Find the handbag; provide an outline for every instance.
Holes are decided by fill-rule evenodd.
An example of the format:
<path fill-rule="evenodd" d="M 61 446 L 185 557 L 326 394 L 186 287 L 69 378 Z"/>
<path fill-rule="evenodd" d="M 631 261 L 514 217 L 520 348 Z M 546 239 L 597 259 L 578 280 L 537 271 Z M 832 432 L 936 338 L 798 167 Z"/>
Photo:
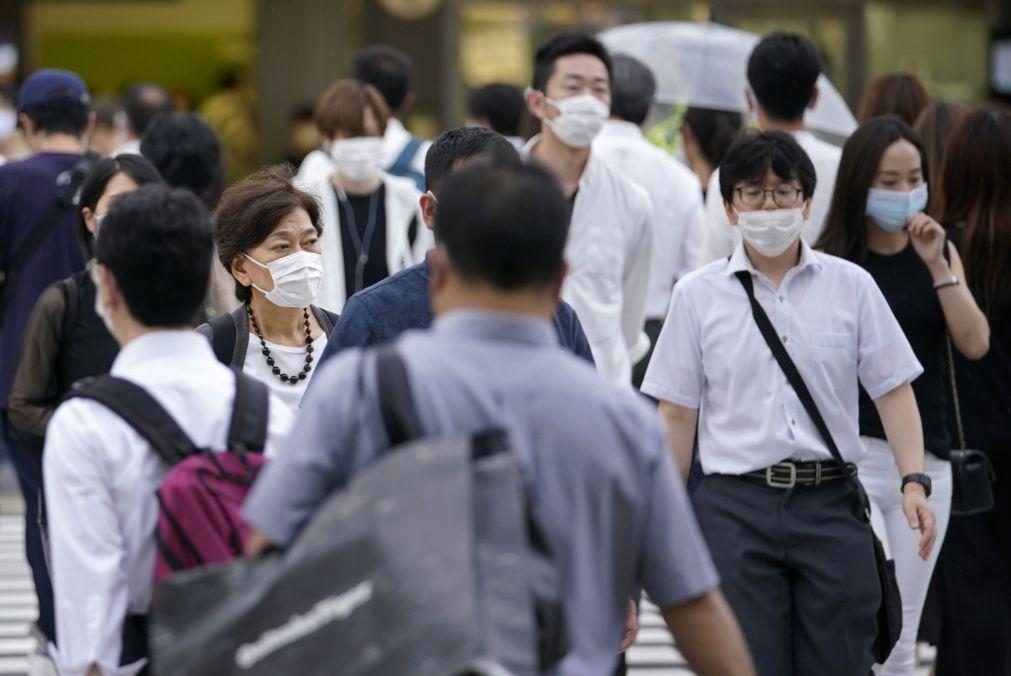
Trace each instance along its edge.
<path fill-rule="evenodd" d="M 849 475 L 846 465 L 826 423 L 795 364 L 783 345 L 763 308 L 755 298 L 752 279 L 749 271 L 740 271 L 735 274 L 747 293 L 756 324 L 782 370 L 822 437 L 835 462 L 849 479 L 855 498 L 855 514 L 866 523 L 873 541 L 877 576 L 881 586 L 881 600 L 877 615 L 877 635 L 872 649 L 877 664 L 883 664 L 891 653 L 902 631 L 902 602 L 895 574 L 894 561 L 888 559 L 883 546 L 870 524 L 871 505 L 866 493 L 857 478 Z"/>
<path fill-rule="evenodd" d="M 967 450 L 961 414 L 951 341 L 949 336 L 947 340 L 947 366 L 950 378 L 954 414 L 959 445 L 958 450 L 952 451 L 950 460 L 952 472 L 953 490 L 951 509 L 952 515 L 967 516 L 983 513 L 993 508 L 994 504 L 993 484 L 996 478 L 993 466 L 988 456 L 978 450 Z"/>

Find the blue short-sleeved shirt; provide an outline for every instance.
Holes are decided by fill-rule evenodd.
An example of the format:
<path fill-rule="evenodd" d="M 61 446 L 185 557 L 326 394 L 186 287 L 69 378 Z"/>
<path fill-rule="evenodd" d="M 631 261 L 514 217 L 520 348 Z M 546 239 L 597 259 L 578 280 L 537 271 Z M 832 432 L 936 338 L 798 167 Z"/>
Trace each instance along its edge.
<path fill-rule="evenodd" d="M 717 575 L 668 452 L 658 415 L 631 390 L 607 383 L 589 364 L 559 350 L 557 338 L 549 321 L 502 313 L 456 311 L 438 319 L 430 332 L 410 331 L 396 343 L 408 371 L 414 403 L 426 432 L 434 436 L 472 433 L 492 427 L 506 428 L 561 568 L 571 651 L 554 673 L 576 676 L 611 675 L 630 595 L 641 587 L 660 607 L 669 607 L 704 595 L 717 584 Z M 363 355 L 374 364 L 374 355 L 356 349 L 347 351 L 321 369 L 304 401 L 291 438 L 261 475 L 244 508 L 248 521 L 278 544 L 287 545 L 331 491 L 343 486 L 388 446 L 378 405 L 374 367 L 362 368 Z"/>

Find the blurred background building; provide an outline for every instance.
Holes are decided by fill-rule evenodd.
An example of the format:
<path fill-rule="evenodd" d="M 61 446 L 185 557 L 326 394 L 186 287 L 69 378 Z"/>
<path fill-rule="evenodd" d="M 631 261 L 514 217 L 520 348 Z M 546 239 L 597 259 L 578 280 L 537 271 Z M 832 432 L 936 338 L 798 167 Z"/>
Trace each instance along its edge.
<path fill-rule="evenodd" d="M 599 30 L 630 22 L 669 20 L 716 21 L 760 34 L 776 28 L 802 32 L 820 48 L 828 75 L 854 110 L 867 81 L 882 73 L 900 70 L 918 74 L 934 97 L 976 103 L 995 94 L 1011 94 L 1011 0 L 443 0 L 0 0 L 0 85 L 39 67 L 66 67 L 83 74 L 97 97 L 117 95 L 135 81 L 157 82 L 170 90 L 181 107 L 202 110 L 223 135 L 234 177 L 258 161 L 276 161 L 298 153 L 298 146 L 312 140 L 311 108 L 318 94 L 334 79 L 347 74 L 351 54 L 365 44 L 385 41 L 409 53 L 415 64 L 419 100 L 406 120 L 415 132 L 426 136 L 463 121 L 467 90 L 496 80 L 526 86 L 533 52 L 539 41 L 561 28 L 575 26 Z"/>

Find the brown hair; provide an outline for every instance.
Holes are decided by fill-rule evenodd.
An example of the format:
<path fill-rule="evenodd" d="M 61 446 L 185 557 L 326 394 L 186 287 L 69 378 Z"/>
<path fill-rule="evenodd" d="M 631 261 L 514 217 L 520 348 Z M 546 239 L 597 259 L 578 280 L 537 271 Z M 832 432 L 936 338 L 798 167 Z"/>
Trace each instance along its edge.
<path fill-rule="evenodd" d="M 992 320 L 1005 312 L 1011 312 L 1011 276 L 1007 272 L 1011 264 L 1011 116 L 999 108 L 984 108 L 971 113 L 956 127 L 946 147 L 943 171 L 943 195 L 942 222 L 964 227 L 960 250 L 964 260 L 968 286 L 984 311 Z"/>
<path fill-rule="evenodd" d="M 315 119 L 318 129 L 325 139 L 332 139 L 338 132 L 350 137 L 366 136 L 365 123 L 365 110 L 371 110 L 378 124 L 380 137 L 384 134 L 390 114 L 387 104 L 377 89 L 370 85 L 351 79 L 343 79 L 336 82 L 323 93 L 316 106 Z"/>
<path fill-rule="evenodd" d="M 927 212 L 935 218 L 939 218 L 943 192 L 942 169 L 946 145 L 954 129 L 969 113 L 971 109 L 966 105 L 955 102 L 933 102 L 926 107 L 915 120 L 914 129 L 923 146 L 925 163 L 934 182 L 930 186 L 930 203 Z"/>
<path fill-rule="evenodd" d="M 214 215 L 219 260 L 230 274 L 233 259 L 258 246 L 267 239 L 284 217 L 298 209 L 305 210 L 318 234 L 322 234 L 320 206 L 314 197 L 294 187 L 291 168 L 286 164 L 262 170 L 233 185 L 224 192 Z M 236 280 L 235 296 L 242 302 L 248 302 L 251 298 L 251 291 Z"/>
<path fill-rule="evenodd" d="M 920 80 L 914 75 L 907 73 L 893 73 L 878 77 L 869 85 L 862 99 L 857 117 L 860 124 L 880 115 L 897 115 L 911 127 L 920 113 L 930 102 L 929 96 Z"/>

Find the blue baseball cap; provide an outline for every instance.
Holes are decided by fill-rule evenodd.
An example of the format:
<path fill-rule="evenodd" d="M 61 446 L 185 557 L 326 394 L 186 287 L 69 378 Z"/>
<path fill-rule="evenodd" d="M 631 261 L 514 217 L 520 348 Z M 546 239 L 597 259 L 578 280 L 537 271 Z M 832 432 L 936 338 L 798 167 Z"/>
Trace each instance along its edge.
<path fill-rule="evenodd" d="M 18 95 L 18 107 L 19 111 L 45 106 L 50 107 L 80 105 L 87 106 L 91 103 L 88 90 L 83 80 L 75 73 L 68 71 L 56 69 L 42 69 L 29 76 L 23 84 Z"/>

